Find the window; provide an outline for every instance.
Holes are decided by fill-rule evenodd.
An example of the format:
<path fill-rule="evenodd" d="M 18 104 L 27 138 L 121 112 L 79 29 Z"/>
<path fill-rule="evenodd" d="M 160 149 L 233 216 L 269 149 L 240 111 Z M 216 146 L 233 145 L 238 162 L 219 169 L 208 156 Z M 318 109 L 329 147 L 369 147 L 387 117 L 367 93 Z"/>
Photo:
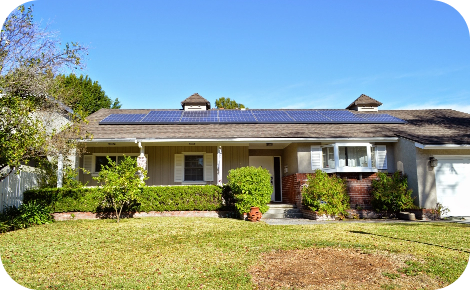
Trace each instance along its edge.
<path fill-rule="evenodd" d="M 109 156 L 112 161 L 119 163 L 124 160 L 125 156 L 129 156 L 135 159 L 141 154 L 137 153 L 125 153 L 127 154 L 121 153 L 95 153 L 92 155 L 83 155 L 83 167 L 93 175 L 91 176 L 98 176 L 98 174 L 101 170 L 102 166 L 110 165 L 106 157 Z M 148 157 L 146 153 L 144 157 Z"/>
<path fill-rule="evenodd" d="M 204 180 L 203 176 L 204 164 L 204 159 L 202 155 L 186 155 L 185 157 L 184 168 L 184 181 L 202 181 Z"/>
<path fill-rule="evenodd" d="M 190 184 L 190 183 L 197 184 L 207 184 L 204 182 L 214 181 L 214 173 L 213 168 L 214 166 L 213 153 L 197 152 L 183 152 L 180 154 L 174 154 L 174 182 L 178 182 Z"/>
<path fill-rule="evenodd" d="M 107 156 L 96 156 L 95 163 L 95 172 L 100 172 L 102 167 L 102 166 L 106 166 L 109 165 L 109 160 L 108 162 Z M 125 156 L 123 155 L 119 155 L 121 156 L 109 156 L 109 157 L 113 162 L 117 162 L 117 164 L 124 160 Z M 131 158 L 136 159 L 137 159 L 137 156 L 130 156 Z"/>
<path fill-rule="evenodd" d="M 387 169 L 387 160 L 386 145 L 375 145 L 368 143 L 335 143 L 335 144 L 320 146 L 311 145 L 311 162 L 312 170 L 321 169 L 327 172 L 377 172 L 378 169 Z"/>
<path fill-rule="evenodd" d="M 339 167 L 369 167 L 368 162 L 367 146 L 354 146 L 350 147 L 346 146 L 338 146 L 339 154 Z"/>
<path fill-rule="evenodd" d="M 334 149 L 333 147 L 324 147 L 323 149 L 322 147 L 322 152 L 323 168 L 333 169 L 335 168 Z"/>

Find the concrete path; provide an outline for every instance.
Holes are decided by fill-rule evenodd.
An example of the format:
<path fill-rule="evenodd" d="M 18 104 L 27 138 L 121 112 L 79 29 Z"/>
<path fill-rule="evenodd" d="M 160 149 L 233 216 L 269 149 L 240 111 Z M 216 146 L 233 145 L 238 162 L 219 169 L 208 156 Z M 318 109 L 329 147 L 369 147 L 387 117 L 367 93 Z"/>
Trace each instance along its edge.
<path fill-rule="evenodd" d="M 424 221 L 420 220 L 414 221 L 403 220 L 393 219 L 365 219 L 353 220 L 331 221 L 320 221 L 305 219 L 284 218 L 282 219 L 264 219 L 260 220 L 270 225 L 315 225 L 320 224 L 343 223 L 406 223 L 415 222 L 426 223 L 430 222 L 443 223 L 451 222 L 456 223 L 466 224 L 470 225 L 470 217 L 453 217 L 446 220 L 434 221 Z"/>

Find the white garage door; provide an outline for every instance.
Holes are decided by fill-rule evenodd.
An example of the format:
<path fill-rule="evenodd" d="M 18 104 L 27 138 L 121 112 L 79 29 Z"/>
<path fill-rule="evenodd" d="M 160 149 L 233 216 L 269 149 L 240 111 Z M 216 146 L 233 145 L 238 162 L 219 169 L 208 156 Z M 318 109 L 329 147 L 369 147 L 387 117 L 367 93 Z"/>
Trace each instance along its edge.
<path fill-rule="evenodd" d="M 458 157 L 453 158 L 437 157 L 438 161 L 438 165 L 436 168 L 436 179 L 437 201 L 450 209 L 448 216 L 470 216 L 470 156 Z"/>

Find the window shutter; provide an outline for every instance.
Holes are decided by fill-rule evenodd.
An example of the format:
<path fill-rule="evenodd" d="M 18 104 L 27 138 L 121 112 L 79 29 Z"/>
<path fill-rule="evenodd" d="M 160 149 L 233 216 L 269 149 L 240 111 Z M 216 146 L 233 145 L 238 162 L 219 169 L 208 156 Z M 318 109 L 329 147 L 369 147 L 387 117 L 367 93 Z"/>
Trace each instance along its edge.
<path fill-rule="evenodd" d="M 213 172 L 213 154 L 211 153 L 205 153 L 204 156 L 204 181 L 214 181 Z"/>
<path fill-rule="evenodd" d="M 312 170 L 321 169 L 322 167 L 322 148 L 319 146 L 311 146 L 311 164 Z"/>
<path fill-rule="evenodd" d="M 377 165 L 377 169 L 387 169 L 387 156 L 386 145 L 376 145 L 376 151 Z"/>
<path fill-rule="evenodd" d="M 174 182 L 183 182 L 184 172 L 184 155 L 182 154 L 175 154 L 174 174 Z"/>
<path fill-rule="evenodd" d="M 93 155 L 83 155 L 83 168 L 90 173 L 92 172 L 92 169 Z"/>

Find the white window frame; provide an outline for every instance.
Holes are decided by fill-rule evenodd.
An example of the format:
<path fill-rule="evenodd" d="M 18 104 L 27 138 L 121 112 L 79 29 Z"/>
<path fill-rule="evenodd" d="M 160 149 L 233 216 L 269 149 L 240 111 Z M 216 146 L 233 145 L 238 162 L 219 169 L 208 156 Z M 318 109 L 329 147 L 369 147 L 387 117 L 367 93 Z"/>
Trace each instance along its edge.
<path fill-rule="evenodd" d="M 214 155 L 213 153 L 201 152 L 181 152 L 180 154 L 184 155 L 183 156 L 182 181 L 181 182 L 182 186 L 183 185 L 203 185 L 210 184 L 214 182 L 213 177 L 212 177 L 212 180 L 207 180 L 208 178 L 206 175 L 206 154 L 210 154 Z M 185 176 L 184 163 L 185 165 L 185 157 L 188 156 L 196 156 L 194 155 L 199 155 L 203 157 L 203 163 L 204 161 L 203 168 L 203 180 L 201 181 L 188 181 L 184 180 Z M 213 176 L 213 163 L 212 161 L 212 176 Z M 174 181 L 176 182 L 180 182 L 181 181 Z"/>
<path fill-rule="evenodd" d="M 334 169 L 328 168 L 321 168 L 321 170 L 327 173 L 331 173 L 354 172 L 378 172 L 377 165 L 377 145 L 370 143 L 335 143 L 331 144 L 318 146 L 321 148 L 332 147 L 334 148 L 334 153 L 335 167 Z M 339 153 L 339 147 L 366 147 L 368 163 L 368 167 L 351 167 L 345 166 L 341 167 L 339 166 L 340 162 Z M 375 153 L 375 161 L 376 167 L 373 169 L 372 164 L 371 153 L 372 147 L 374 147 Z M 321 154 L 321 165 L 323 166 L 324 161 L 323 158 L 323 154 Z"/>
<path fill-rule="evenodd" d="M 93 153 L 92 156 L 92 165 L 91 170 L 90 172 L 92 176 L 98 176 L 99 174 L 99 172 L 95 171 L 96 163 L 96 157 L 99 156 L 103 156 L 116 157 L 116 158 L 120 156 L 136 156 L 136 157 L 140 156 L 140 153 Z M 148 168 L 148 154 L 144 154 L 146 158 L 146 168 Z"/>

